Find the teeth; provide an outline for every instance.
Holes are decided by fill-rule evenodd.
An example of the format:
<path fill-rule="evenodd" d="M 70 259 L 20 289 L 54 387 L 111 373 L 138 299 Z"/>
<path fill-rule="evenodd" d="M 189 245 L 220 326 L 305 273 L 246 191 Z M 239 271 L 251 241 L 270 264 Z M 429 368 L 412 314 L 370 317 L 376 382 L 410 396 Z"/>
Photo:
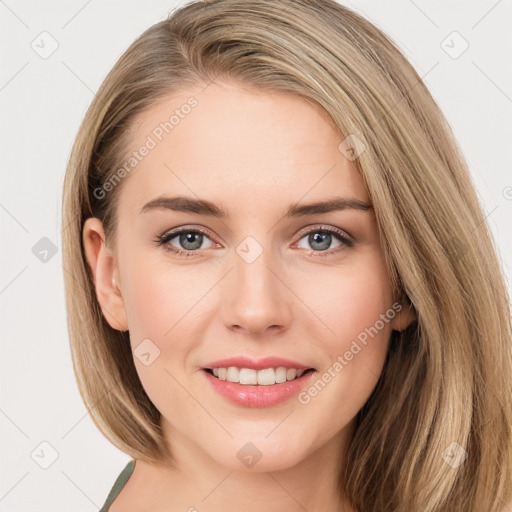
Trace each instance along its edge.
<path fill-rule="evenodd" d="M 256 385 L 258 382 L 258 373 L 260 373 L 253 369 L 241 368 L 239 371 L 239 369 L 235 367 L 228 368 L 228 380 L 231 382 L 238 382 L 242 384 L 251 385 Z M 229 376 L 230 378 L 229 370 L 233 370 L 231 374 L 232 378 L 230 381 Z"/>
<path fill-rule="evenodd" d="M 297 373 L 297 370 L 295 369 L 288 369 L 286 373 L 286 376 L 287 380 L 291 380 L 295 378 Z"/>
<path fill-rule="evenodd" d="M 227 367 L 229 368 L 212 368 L 213 375 L 221 380 L 226 380 L 230 382 L 239 383 L 245 385 L 272 385 L 276 383 L 283 383 L 298 378 L 303 375 L 306 370 L 288 369 L 284 367 L 262 369 L 258 370 L 247 368 Z"/>

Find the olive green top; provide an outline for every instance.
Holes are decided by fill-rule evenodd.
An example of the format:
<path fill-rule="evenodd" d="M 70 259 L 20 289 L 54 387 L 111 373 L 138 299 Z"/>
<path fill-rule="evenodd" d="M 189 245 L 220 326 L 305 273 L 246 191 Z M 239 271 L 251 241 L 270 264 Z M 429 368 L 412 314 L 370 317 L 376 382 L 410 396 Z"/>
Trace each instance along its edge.
<path fill-rule="evenodd" d="M 110 505 L 115 499 L 118 495 L 128 480 L 132 473 L 135 465 L 135 460 L 132 459 L 125 467 L 116 480 L 103 506 L 99 512 L 107 512 Z"/>

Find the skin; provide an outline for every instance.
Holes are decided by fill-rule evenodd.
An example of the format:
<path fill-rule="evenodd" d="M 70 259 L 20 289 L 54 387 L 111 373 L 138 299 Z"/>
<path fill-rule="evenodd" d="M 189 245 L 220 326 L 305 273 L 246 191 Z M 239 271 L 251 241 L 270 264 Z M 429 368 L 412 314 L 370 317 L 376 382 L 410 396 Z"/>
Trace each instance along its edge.
<path fill-rule="evenodd" d="M 209 387 L 200 368 L 212 360 L 242 354 L 255 358 L 276 354 L 318 369 L 310 383 L 314 383 L 367 327 L 371 326 L 395 303 L 373 212 L 351 209 L 287 219 L 281 218 L 289 204 L 314 202 L 343 196 L 369 203 L 368 193 L 355 165 L 337 149 L 344 138 L 319 110 L 305 100 L 291 95 L 256 91 L 226 81 L 168 96 L 140 115 L 131 133 L 132 150 L 140 147 L 154 128 L 193 94 L 199 104 L 124 179 L 118 205 L 118 229 L 113 247 L 107 247 L 101 222 L 94 218 L 86 220 L 83 236 L 88 264 L 93 272 L 97 295 L 107 322 L 115 329 L 129 330 L 132 350 L 148 337 L 161 353 L 148 367 L 134 357 L 139 377 L 148 395 L 162 415 L 164 434 L 176 457 L 176 467 L 151 465 L 138 459 L 134 472 L 110 509 L 114 512 L 174 510 L 227 511 L 241 510 L 270 512 L 340 510 L 336 486 L 338 464 L 356 415 L 371 394 L 382 371 L 391 330 L 401 330 L 413 320 L 404 307 L 307 405 L 294 398 L 271 408 L 247 408 L 232 404 Z M 210 200 L 232 214 L 226 219 L 161 209 L 140 213 L 142 206 L 161 195 L 179 195 Z M 197 255 L 186 258 L 155 244 L 155 237 L 180 226 L 207 230 Z M 322 226 L 340 228 L 353 238 L 352 248 L 335 237 L 317 244 L 307 235 Z M 264 252 L 250 264 L 235 251 L 247 236 L 252 236 Z M 263 455 L 252 468 L 244 467 L 236 453 L 250 441 Z M 185 250 L 193 245 L 176 237 L 166 244 Z"/>

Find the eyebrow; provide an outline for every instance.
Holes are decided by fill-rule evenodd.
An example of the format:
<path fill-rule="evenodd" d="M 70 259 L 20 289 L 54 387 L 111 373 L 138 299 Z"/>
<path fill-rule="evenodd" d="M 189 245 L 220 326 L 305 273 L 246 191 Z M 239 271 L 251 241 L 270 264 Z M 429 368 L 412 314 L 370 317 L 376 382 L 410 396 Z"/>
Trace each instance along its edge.
<path fill-rule="evenodd" d="M 140 213 L 145 213 L 152 210 L 161 209 L 211 216 L 216 218 L 225 219 L 229 217 L 229 213 L 218 207 L 215 203 L 202 199 L 197 199 L 184 196 L 169 197 L 167 196 L 161 196 L 150 201 L 142 207 Z M 290 205 L 283 216 L 283 218 L 299 217 L 309 215 L 319 214 L 348 209 L 360 210 L 365 211 L 373 208 L 368 204 L 355 198 L 343 197 L 337 197 L 328 200 L 303 204 L 295 203 Z"/>

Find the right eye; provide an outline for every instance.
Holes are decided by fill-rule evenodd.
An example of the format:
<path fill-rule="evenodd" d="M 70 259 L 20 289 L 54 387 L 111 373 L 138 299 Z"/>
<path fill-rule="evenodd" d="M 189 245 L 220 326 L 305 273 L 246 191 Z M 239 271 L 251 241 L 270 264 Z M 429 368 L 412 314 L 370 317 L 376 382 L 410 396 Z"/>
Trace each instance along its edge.
<path fill-rule="evenodd" d="M 203 230 L 195 228 L 182 228 L 165 232 L 157 237 L 157 244 L 174 253 L 188 257 L 196 254 L 204 249 L 203 242 L 205 237 L 209 239 L 208 234 Z M 177 247 L 171 243 L 175 238 L 181 247 Z"/>

